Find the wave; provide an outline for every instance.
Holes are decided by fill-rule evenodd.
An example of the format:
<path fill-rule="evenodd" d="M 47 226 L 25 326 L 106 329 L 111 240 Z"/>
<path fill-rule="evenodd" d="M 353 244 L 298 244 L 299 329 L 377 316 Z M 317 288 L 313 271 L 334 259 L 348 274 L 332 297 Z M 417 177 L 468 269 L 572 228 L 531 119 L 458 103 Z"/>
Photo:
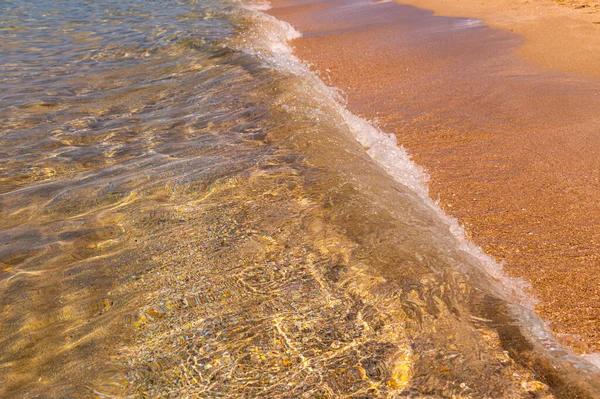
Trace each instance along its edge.
<path fill-rule="evenodd" d="M 260 6 L 245 4 L 252 20 L 252 40 L 246 41 L 240 49 L 258 56 L 280 71 L 297 76 L 302 80 L 305 94 L 312 97 L 318 106 L 333 110 L 343 122 L 352 138 L 358 142 L 369 156 L 384 172 L 416 194 L 425 206 L 440 219 L 454 238 L 456 247 L 470 255 L 473 264 L 467 265 L 457 265 L 461 272 L 474 279 L 489 292 L 501 299 L 509 313 L 504 322 L 518 325 L 520 339 L 533 347 L 535 361 L 529 360 L 530 364 L 534 364 L 542 375 L 554 374 L 547 369 L 560 370 L 558 377 L 562 382 L 553 381 L 557 386 L 574 384 L 583 386 L 585 391 L 593 396 L 600 393 L 598 382 L 600 375 L 600 359 L 598 354 L 577 355 L 568 348 L 559 343 L 549 327 L 534 311 L 537 301 L 530 292 L 530 284 L 522 279 L 509 276 L 503 271 L 502 265 L 469 240 L 458 220 L 447 215 L 429 195 L 428 185 L 429 177 L 426 171 L 414 162 L 404 148 L 398 143 L 395 135 L 381 131 L 376 125 L 350 112 L 346 107 L 345 95 L 340 89 L 326 85 L 309 67 L 295 56 L 289 42 L 303 36 L 291 25 L 263 12 L 270 7 L 263 2 Z M 550 365 L 543 363 L 550 360 Z"/>

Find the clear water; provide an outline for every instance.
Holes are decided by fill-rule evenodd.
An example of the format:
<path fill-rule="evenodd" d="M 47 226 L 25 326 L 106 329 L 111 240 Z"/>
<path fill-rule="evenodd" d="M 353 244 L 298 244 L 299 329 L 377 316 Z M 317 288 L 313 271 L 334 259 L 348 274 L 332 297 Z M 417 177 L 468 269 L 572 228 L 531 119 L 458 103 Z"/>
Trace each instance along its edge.
<path fill-rule="evenodd" d="M 293 58 L 284 41 L 295 33 L 291 28 L 243 4 L 231 1 L 16 1 L 0 1 L 0 396 L 8 398 L 261 397 L 269 398 L 404 397 L 512 398 L 593 397 L 598 395 L 597 369 L 558 345 L 539 318 L 531 312 L 517 282 L 507 280 L 490 260 L 461 238 L 460 229 L 427 198 L 424 176 L 392 139 L 345 110 L 335 94 Z"/>

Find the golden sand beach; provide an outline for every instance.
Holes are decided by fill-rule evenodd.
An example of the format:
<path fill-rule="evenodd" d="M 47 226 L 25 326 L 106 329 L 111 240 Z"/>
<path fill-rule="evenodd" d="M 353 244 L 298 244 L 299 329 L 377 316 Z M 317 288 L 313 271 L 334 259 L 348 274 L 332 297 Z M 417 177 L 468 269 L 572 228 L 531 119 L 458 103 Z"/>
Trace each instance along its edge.
<path fill-rule="evenodd" d="M 497 0 L 402 0 L 420 9 L 391 2 L 288 1 L 277 0 L 269 12 L 303 32 L 303 37 L 293 42 L 295 54 L 311 66 L 326 82 L 345 91 L 350 110 L 377 123 L 383 131 L 395 134 L 417 163 L 425 167 L 430 175 L 430 193 L 449 215 L 459 218 L 473 241 L 503 264 L 508 274 L 529 281 L 538 303 L 536 309 L 562 341 L 582 354 L 600 350 L 600 211 L 600 3 Z"/>
<path fill-rule="evenodd" d="M 434 11 L 436 15 L 476 18 L 483 20 L 488 26 L 513 32 L 524 38 L 524 43 L 517 49 L 517 53 L 524 58 L 545 67 L 600 79 L 600 58 L 597 53 L 600 48 L 600 3 L 596 0 L 494 0 L 490 1 L 470 0 L 402 0 L 401 4 L 408 4 Z"/>
<path fill-rule="evenodd" d="M 502 11 L 465 18 L 440 17 L 427 10 L 386 0 L 282 0 L 272 12 L 294 24 L 305 36 L 295 43 L 296 54 L 311 64 L 314 73 L 295 57 L 287 43 L 298 33 L 251 1 L 224 0 L 36 1 L 0 1 L 0 398 L 261 398 L 600 399 L 600 355 L 579 357 L 556 339 L 515 276 L 531 282 L 540 312 L 562 340 L 580 353 L 599 350 L 598 253 L 600 86 L 593 64 L 576 58 L 586 53 L 575 38 L 555 57 L 588 68 L 580 73 L 522 51 L 555 43 L 552 28 L 541 43 L 521 31 L 538 16 L 510 14 L 530 5 L 481 6 Z M 549 3 L 548 7 L 590 19 L 589 29 L 597 29 L 592 5 L 579 9 Z M 460 218 L 474 241 L 505 264 L 509 275 L 464 236 L 460 225 L 446 214 Z M 587 30 L 567 30 L 560 17 L 555 27 L 566 38 L 581 31 L 584 45 Z M 396 138 L 431 175 L 430 189 L 425 174 L 396 143 Z"/>

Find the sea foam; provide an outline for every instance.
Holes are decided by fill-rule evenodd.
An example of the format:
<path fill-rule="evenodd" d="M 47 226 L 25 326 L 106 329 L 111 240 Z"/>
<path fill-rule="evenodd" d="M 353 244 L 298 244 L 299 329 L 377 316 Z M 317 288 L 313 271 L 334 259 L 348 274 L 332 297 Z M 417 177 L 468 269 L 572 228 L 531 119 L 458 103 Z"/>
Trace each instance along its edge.
<path fill-rule="evenodd" d="M 342 118 L 355 140 L 361 144 L 371 159 L 396 181 L 412 190 L 446 225 L 456 240 L 459 249 L 468 253 L 477 260 L 480 268 L 487 273 L 507 301 L 515 303 L 532 310 L 537 302 L 535 298 L 528 293 L 529 283 L 521 279 L 508 276 L 504 273 L 502 264 L 496 261 L 468 239 L 464 228 L 457 219 L 445 214 L 437 202 L 431 199 L 428 188 L 429 176 L 425 169 L 415 163 L 405 149 L 398 144 L 396 136 L 382 131 L 372 123 L 350 112 L 346 107 L 344 95 L 340 89 L 328 86 L 304 63 L 295 56 L 288 42 L 303 36 L 293 26 L 261 11 L 265 9 L 263 2 L 258 7 L 252 4 L 246 5 L 245 9 L 251 12 L 260 33 L 247 42 L 248 47 L 240 50 L 251 52 L 260 57 L 274 67 L 300 77 L 311 90 L 316 102 L 327 101 Z"/>
<path fill-rule="evenodd" d="M 600 370 L 600 354 L 590 354 L 578 356 L 558 342 L 550 328 L 534 311 L 537 300 L 528 292 L 530 284 L 522 279 L 509 276 L 503 271 L 503 265 L 484 252 L 481 248 L 470 241 L 463 226 L 455 218 L 448 215 L 440 208 L 439 203 L 430 197 L 428 187 L 429 176 L 425 169 L 415 163 L 405 149 L 398 144 L 396 136 L 382 131 L 372 123 L 354 114 L 347 109 L 344 94 L 340 89 L 326 85 L 309 67 L 295 56 L 288 42 L 303 36 L 293 26 L 261 11 L 270 8 L 261 3 L 258 7 L 247 3 L 243 8 L 252 14 L 254 25 L 261 32 L 249 40 L 245 40 L 246 46 L 240 50 L 254 54 L 275 68 L 300 78 L 317 103 L 325 102 L 334 108 L 347 126 L 354 139 L 363 146 L 369 157 L 397 182 L 412 190 L 435 215 L 447 226 L 459 249 L 470 255 L 475 260 L 480 270 L 486 273 L 496 292 L 501 294 L 504 300 L 511 305 L 513 314 L 526 329 L 521 331 L 528 341 L 538 347 L 542 346 L 548 355 L 558 361 L 567 363 L 579 370 L 588 370 L 594 377 Z"/>

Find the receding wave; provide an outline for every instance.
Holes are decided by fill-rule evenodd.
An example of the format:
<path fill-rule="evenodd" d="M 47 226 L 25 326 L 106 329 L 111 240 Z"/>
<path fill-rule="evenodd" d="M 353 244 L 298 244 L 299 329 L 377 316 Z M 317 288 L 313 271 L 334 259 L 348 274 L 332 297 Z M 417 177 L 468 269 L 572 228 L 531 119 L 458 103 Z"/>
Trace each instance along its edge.
<path fill-rule="evenodd" d="M 597 369 L 558 345 L 543 322 L 533 312 L 521 282 L 504 277 L 499 266 L 468 242 L 457 222 L 445 216 L 427 195 L 426 175 L 391 138 L 346 110 L 340 94 L 325 85 L 293 56 L 285 41 L 298 34 L 289 26 L 239 2 L 217 1 L 106 2 L 41 3 L 26 7 L 18 1 L 1 5 L 0 34 L 0 109 L 1 126 L 0 261 L 0 395 L 7 397 L 266 397 L 271 398 L 324 397 L 593 397 L 598 395 Z"/>

